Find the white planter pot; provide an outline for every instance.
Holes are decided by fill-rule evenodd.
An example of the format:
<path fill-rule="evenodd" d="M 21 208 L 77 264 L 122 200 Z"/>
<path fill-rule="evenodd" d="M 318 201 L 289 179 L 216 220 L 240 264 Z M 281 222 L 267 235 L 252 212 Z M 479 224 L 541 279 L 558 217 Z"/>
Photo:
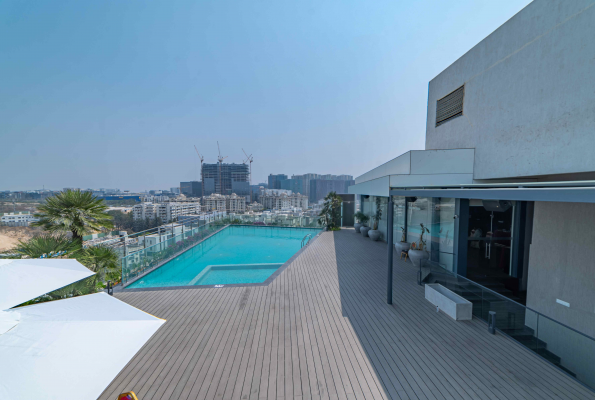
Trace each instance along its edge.
<path fill-rule="evenodd" d="M 429 254 L 424 250 L 411 249 L 408 251 L 408 255 L 410 260 L 413 264 L 414 266 L 419 267 L 421 262 L 419 261 L 424 260 L 429 258 Z"/>
<path fill-rule="evenodd" d="M 360 229 L 363 225 L 360 223 L 356 223 L 355 222 L 354 227 L 356 233 L 360 233 Z"/>
<path fill-rule="evenodd" d="M 360 232 L 364 237 L 368 237 L 368 231 L 369 231 L 372 229 L 369 227 L 362 226 L 360 229 Z"/>
<path fill-rule="evenodd" d="M 452 318 L 458 321 L 461 320 L 472 320 L 472 303 L 448 289 L 439 284 L 425 284 L 425 298 L 430 302 Z"/>
<path fill-rule="evenodd" d="M 408 251 L 410 248 L 411 244 L 408 242 L 398 242 L 394 244 L 395 249 L 398 255 L 399 255 L 404 251 Z"/>
<path fill-rule="evenodd" d="M 381 236 L 381 232 L 378 230 L 373 230 L 373 229 L 368 231 L 368 235 L 373 241 L 377 241 L 379 240 Z"/>

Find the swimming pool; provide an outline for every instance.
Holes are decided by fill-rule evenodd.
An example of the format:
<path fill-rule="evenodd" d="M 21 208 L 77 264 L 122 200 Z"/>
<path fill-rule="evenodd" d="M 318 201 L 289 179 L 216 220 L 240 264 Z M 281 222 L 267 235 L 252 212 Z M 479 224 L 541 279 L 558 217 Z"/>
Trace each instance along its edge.
<path fill-rule="evenodd" d="M 303 238 L 309 234 L 313 236 L 320 232 L 320 228 L 294 228 L 259 226 L 237 226 L 231 225 L 210 237 L 158 268 L 127 286 L 127 289 L 176 286 L 217 285 L 259 283 L 264 282 L 300 249 Z"/>

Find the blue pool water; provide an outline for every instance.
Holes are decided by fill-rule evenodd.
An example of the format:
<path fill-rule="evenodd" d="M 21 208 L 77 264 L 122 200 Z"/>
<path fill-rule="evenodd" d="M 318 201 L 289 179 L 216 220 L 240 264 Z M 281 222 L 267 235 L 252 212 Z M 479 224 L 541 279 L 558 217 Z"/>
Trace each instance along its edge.
<path fill-rule="evenodd" d="M 128 288 L 139 288 L 175 286 L 233 284 L 244 283 L 259 283 L 263 282 L 300 249 L 302 240 L 306 234 L 316 235 L 321 229 L 303 228 L 288 228 L 249 226 L 229 226 L 221 231 L 190 249 L 174 259 L 128 286 Z"/>

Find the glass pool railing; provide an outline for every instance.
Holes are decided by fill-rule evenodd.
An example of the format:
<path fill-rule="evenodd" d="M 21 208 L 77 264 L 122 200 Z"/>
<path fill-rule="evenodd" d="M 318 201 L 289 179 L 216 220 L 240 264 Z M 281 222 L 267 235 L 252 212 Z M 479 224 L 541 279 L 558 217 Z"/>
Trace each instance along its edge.
<path fill-rule="evenodd" d="M 427 262 L 422 266 L 425 282 L 432 283 L 438 283 L 471 302 L 473 306 L 473 315 L 487 322 L 490 312 L 495 313 L 494 320 L 495 328 L 544 358 L 578 380 L 586 386 L 595 390 L 595 339 L 548 317 L 538 312 L 465 278 L 444 269 L 432 262 Z"/>
<path fill-rule="evenodd" d="M 184 225 L 182 229 L 182 233 L 172 236 L 171 232 L 164 232 L 161 234 L 155 234 L 142 237 L 141 240 L 143 247 L 130 254 L 126 255 L 121 258 L 122 277 L 122 284 L 125 286 L 133 281 L 138 277 L 151 270 L 161 265 L 205 239 L 205 238 L 222 229 L 227 225 L 216 223 L 210 223 L 197 227 L 190 227 L 186 230 Z"/>
<path fill-rule="evenodd" d="M 84 247 L 96 246 L 110 247 L 122 258 L 138 251 L 144 250 L 147 246 L 144 238 L 155 235 L 160 236 L 166 233 L 176 235 L 180 235 L 182 230 L 189 231 L 210 224 L 236 224 L 259 225 L 289 227 L 307 227 L 318 228 L 322 226 L 318 223 L 318 216 L 307 215 L 297 216 L 286 214 L 264 214 L 243 214 L 231 215 L 206 221 L 202 217 L 182 216 L 176 221 L 161 225 L 161 226 L 140 232 L 132 233 L 128 235 L 119 237 L 100 238 L 95 241 L 88 241 L 84 243 Z"/>
<path fill-rule="evenodd" d="M 238 220 L 241 224 L 274 226 L 297 227 L 308 227 L 317 228 L 322 226 L 318 222 L 318 216 L 304 215 L 298 216 L 287 214 L 266 214 L 240 214 L 226 217 L 233 223 Z"/>

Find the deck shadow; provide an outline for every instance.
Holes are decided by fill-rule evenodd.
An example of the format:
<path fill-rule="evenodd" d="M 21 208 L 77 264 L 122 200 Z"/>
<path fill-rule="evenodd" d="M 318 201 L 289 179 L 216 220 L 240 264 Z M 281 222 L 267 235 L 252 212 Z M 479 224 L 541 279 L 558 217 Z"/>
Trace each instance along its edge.
<path fill-rule="evenodd" d="M 442 399 L 551 398 L 590 398 L 592 394 L 579 384 L 516 342 L 503 335 L 489 335 L 485 322 L 476 319 L 469 321 L 455 321 L 425 300 L 424 287 L 417 284 L 417 269 L 410 263 L 400 260 L 393 252 L 393 305 L 387 304 L 387 244 L 362 237 L 351 228 L 333 233 L 333 238 L 342 314 L 350 323 L 388 398 L 397 399 Z"/>

